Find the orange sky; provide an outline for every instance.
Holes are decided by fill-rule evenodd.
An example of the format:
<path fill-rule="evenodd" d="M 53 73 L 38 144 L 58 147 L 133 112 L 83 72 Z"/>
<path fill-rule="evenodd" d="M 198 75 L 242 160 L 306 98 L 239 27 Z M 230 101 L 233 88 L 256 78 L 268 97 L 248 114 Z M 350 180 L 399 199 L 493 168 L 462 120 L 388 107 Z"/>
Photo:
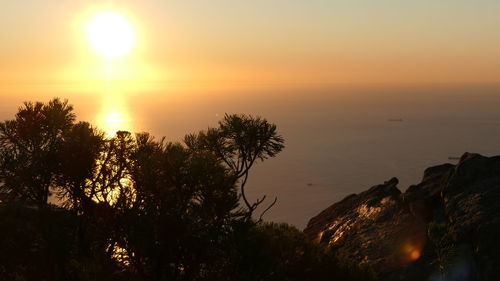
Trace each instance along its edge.
<path fill-rule="evenodd" d="M 478 1 L 447 0 L 443 1 L 391 1 L 277 0 L 233 1 L 225 0 L 203 1 L 113 1 L 25 0 L 4 2 L 0 11 L 0 87 L 1 92 L 31 91 L 92 91 L 98 89 L 109 80 L 125 84 L 127 89 L 226 88 L 239 88 L 265 86 L 278 87 L 294 85 L 324 85 L 340 83 L 444 83 L 453 82 L 500 83 L 500 16 L 500 2 L 484 0 Z M 137 31 L 137 46 L 128 56 L 113 62 L 113 76 L 106 75 L 106 62 L 93 51 L 85 35 L 84 22 L 97 12 L 110 9 L 118 11 L 126 16 Z"/>

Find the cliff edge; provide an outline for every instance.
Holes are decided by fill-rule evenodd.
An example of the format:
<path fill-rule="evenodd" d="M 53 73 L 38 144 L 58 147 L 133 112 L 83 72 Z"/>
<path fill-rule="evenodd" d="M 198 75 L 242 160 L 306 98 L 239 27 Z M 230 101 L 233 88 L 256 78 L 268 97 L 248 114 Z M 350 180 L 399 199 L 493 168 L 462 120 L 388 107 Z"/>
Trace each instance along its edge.
<path fill-rule="evenodd" d="M 500 275 L 500 243 L 496 243 L 500 236 L 500 157 L 485 157 L 478 154 L 465 153 L 457 165 L 445 164 L 426 169 L 422 180 L 419 184 L 410 186 L 404 193 L 397 188 L 398 180 L 394 178 L 358 194 L 353 194 L 332 205 L 311 219 L 304 231 L 311 240 L 334 247 L 339 254 L 354 261 L 371 264 L 382 280 L 497 280 Z"/>

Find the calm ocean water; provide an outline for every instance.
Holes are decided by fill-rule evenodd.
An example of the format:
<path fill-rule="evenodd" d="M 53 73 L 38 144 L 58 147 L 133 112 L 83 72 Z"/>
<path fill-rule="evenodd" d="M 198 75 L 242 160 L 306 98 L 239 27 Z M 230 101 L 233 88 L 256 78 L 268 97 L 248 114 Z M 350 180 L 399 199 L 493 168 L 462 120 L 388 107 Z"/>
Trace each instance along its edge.
<path fill-rule="evenodd" d="M 245 113 L 262 116 L 275 123 L 286 141 L 286 149 L 277 157 L 257 165 L 252 172 L 248 185 L 249 196 L 255 198 L 266 194 L 270 203 L 276 195 L 279 203 L 266 214 L 266 220 L 289 222 L 302 229 L 311 217 L 335 202 L 350 194 L 359 192 L 396 176 L 400 181 L 399 188 L 404 191 L 408 186 L 419 182 L 425 168 L 450 161 L 448 157 L 457 157 L 466 152 L 476 152 L 486 155 L 500 155 L 500 87 L 480 85 L 452 86 L 436 85 L 432 86 L 368 87 L 362 89 L 343 87 L 326 90 L 252 91 L 214 93 L 194 93 L 188 94 L 160 93 L 117 95 L 135 131 L 148 131 L 157 136 L 166 136 L 168 140 L 180 140 L 184 134 L 214 126 L 224 113 Z M 75 105 L 79 119 L 97 122 L 100 106 L 99 94 L 59 94 Z M 23 100 L 46 100 L 52 96 L 1 95 L 3 101 L 0 105 L 0 119 L 10 119 Z M 395 122 L 389 119 L 402 119 Z"/>

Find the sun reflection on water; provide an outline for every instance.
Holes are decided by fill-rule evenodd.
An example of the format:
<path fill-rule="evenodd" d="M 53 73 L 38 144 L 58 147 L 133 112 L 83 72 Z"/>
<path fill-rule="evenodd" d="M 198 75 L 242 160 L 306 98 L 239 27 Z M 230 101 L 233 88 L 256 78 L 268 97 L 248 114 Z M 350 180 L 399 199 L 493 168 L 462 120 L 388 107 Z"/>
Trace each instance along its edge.
<path fill-rule="evenodd" d="M 129 112 L 126 102 L 124 98 L 117 94 L 107 94 L 103 100 L 102 105 L 100 112 L 97 117 L 97 123 L 99 128 L 105 132 L 108 137 L 114 136 L 117 131 L 132 131 L 132 123 Z"/>

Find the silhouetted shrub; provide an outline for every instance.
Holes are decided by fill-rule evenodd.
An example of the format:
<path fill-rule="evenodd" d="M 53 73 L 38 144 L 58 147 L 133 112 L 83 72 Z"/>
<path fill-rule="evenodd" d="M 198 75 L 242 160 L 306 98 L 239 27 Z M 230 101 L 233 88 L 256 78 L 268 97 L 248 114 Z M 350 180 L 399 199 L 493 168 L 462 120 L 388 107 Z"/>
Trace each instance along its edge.
<path fill-rule="evenodd" d="M 247 228 L 245 232 L 237 234 L 238 244 L 237 248 L 241 251 L 238 271 L 242 276 L 241 280 L 316 280 L 375 280 L 373 272 L 369 266 L 363 266 L 344 260 L 340 260 L 331 249 L 309 241 L 304 233 L 292 226 L 282 223 L 263 223 Z"/>
<path fill-rule="evenodd" d="M 286 224 L 263 223 L 254 213 L 266 196 L 252 203 L 247 200 L 244 189 L 251 167 L 256 163 L 275 156 L 284 148 L 283 139 L 277 132 L 275 125 L 262 118 L 243 115 L 226 115 L 217 128 L 186 136 L 184 144 L 156 140 L 147 133 L 136 134 L 120 131 L 113 137 L 106 137 L 99 130 L 84 122 L 76 123 L 72 108 L 67 102 L 55 99 L 47 103 L 25 103 L 14 119 L 0 123 L 0 280 L 216 280 L 220 281 L 257 280 L 371 280 L 370 272 L 357 265 L 340 261 L 331 250 L 308 241 L 302 232 Z"/>

